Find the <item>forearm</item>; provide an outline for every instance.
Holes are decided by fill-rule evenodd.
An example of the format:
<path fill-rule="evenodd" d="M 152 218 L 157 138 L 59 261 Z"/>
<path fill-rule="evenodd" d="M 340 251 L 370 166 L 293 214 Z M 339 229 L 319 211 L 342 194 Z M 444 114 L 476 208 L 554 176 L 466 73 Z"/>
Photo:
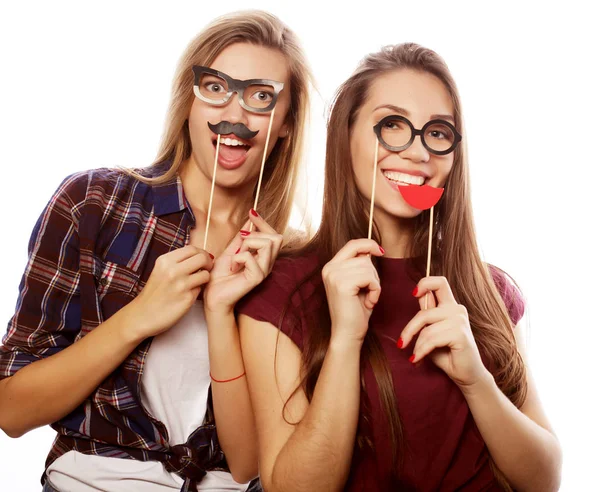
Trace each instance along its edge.
<path fill-rule="evenodd" d="M 329 347 L 317 382 L 311 403 L 305 415 L 279 454 L 275 462 L 272 475 L 272 490 L 293 492 L 320 490 L 325 491 L 340 490 L 344 487 L 350 468 L 355 441 L 359 410 L 360 392 L 360 345 L 337 345 L 332 343 Z"/>
<path fill-rule="evenodd" d="M 520 491 L 558 490 L 560 483 L 561 453 L 560 446 L 555 436 L 532 420 L 513 405 L 497 386 L 489 372 L 486 379 L 478 385 L 463 391 L 478 428 L 495 462 L 514 488 Z"/>
<path fill-rule="evenodd" d="M 18 437 L 33 429 L 56 421 L 67 415 L 85 400 L 101 383 L 104 379 L 122 363 L 141 341 L 133 336 L 130 328 L 136 324 L 136 311 L 128 305 L 72 345 L 49 357 L 32 363 L 18 371 L 15 375 L 0 381 L 0 426 L 5 433 L 12 437 Z"/>
<path fill-rule="evenodd" d="M 244 376 L 232 381 L 212 383 L 212 398 L 217 431 L 220 445 L 226 457 L 233 477 L 237 482 L 245 483 L 258 475 L 258 445 L 256 427 L 247 384 L 247 378 Z M 222 315 L 212 315 L 206 312 L 209 337 L 209 351 L 211 374 L 216 380 L 227 380 L 244 374 L 244 367 L 237 324 L 233 313 Z"/>

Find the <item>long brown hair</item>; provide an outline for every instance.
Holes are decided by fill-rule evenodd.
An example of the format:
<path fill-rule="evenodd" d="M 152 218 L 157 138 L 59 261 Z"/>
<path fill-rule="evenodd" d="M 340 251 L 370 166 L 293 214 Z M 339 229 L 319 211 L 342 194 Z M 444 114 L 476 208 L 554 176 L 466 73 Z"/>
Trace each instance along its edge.
<path fill-rule="evenodd" d="M 368 210 L 354 180 L 347 177 L 353 175 L 350 136 L 358 112 L 366 100 L 373 81 L 385 73 L 405 69 L 432 74 L 443 83 L 452 99 L 457 130 L 463 135 L 463 141 L 455 151 L 453 165 L 445 186 L 446 191 L 435 210 L 435 235 L 433 239 L 432 274 L 446 276 L 458 303 L 467 308 L 474 336 L 483 358 L 488 361 L 496 382 L 505 395 L 519 408 L 523 403 L 527 392 L 524 364 L 517 350 L 511 319 L 486 265 L 481 260 L 475 235 L 461 106 L 456 85 L 444 61 L 434 52 L 412 42 L 387 47 L 364 58 L 355 72 L 337 91 L 328 122 L 324 198 L 320 228 L 312 240 L 302 249 L 291 252 L 294 256 L 318 252 L 321 266 L 330 260 L 349 240 L 365 237 L 368 226 Z M 376 335 L 371 331 L 367 331 L 361 354 L 363 364 L 367 362 L 373 367 L 382 406 L 387 418 L 394 462 L 398 467 L 402 457 L 403 434 L 390 367 Z M 330 321 L 328 309 L 325 305 L 316 315 L 318 319 L 312 325 L 303 353 L 303 379 L 300 385 L 311 400 L 330 339 Z M 413 234 L 407 257 L 415 258 L 415 266 L 424 272 L 423 262 L 427 249 L 428 215 L 421 214 L 412 221 Z M 361 435 L 360 425 L 357 437 L 359 446 L 370 444 L 368 436 Z M 499 480 L 509 489 L 509 485 L 492 463 Z M 379 235 L 375 226 L 375 240 L 379 242 Z M 361 409 L 361 421 L 366 418 Z"/>
<path fill-rule="evenodd" d="M 164 133 L 158 154 L 152 166 L 158 166 L 167 161 L 171 163 L 167 172 L 156 179 L 147 178 L 129 169 L 128 173 L 149 184 L 160 184 L 171 180 L 177 173 L 183 162 L 190 157 L 192 148 L 187 120 L 194 100 L 192 65 L 210 66 L 222 50 L 235 43 L 247 43 L 278 50 L 286 57 L 290 74 L 290 88 L 291 101 L 286 120 L 289 130 L 288 137 L 278 139 L 266 162 L 261 192 L 260 213 L 278 232 L 284 232 L 293 207 L 294 192 L 296 188 L 304 144 L 305 126 L 309 110 L 309 91 L 313 78 L 298 38 L 279 18 L 265 11 L 251 10 L 232 13 L 217 18 L 192 40 L 183 54 L 176 70 Z"/>

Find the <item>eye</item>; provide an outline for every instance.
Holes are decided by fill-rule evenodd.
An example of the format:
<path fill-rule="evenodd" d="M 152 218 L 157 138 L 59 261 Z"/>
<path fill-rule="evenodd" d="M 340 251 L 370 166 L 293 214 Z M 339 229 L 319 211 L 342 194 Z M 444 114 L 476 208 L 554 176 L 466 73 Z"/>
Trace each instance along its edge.
<path fill-rule="evenodd" d="M 217 82 L 208 82 L 205 86 L 206 90 L 212 93 L 221 93 L 226 92 L 226 90 L 221 83 Z"/>
<path fill-rule="evenodd" d="M 262 102 L 268 102 L 272 101 L 273 97 L 273 94 L 263 90 L 254 93 L 251 97 L 258 100 Z"/>
<path fill-rule="evenodd" d="M 406 128 L 406 124 L 404 121 L 395 119 L 390 119 L 383 124 L 382 128 L 386 130 L 403 130 Z"/>
<path fill-rule="evenodd" d="M 449 131 L 445 130 L 436 129 L 430 131 L 429 134 L 432 138 L 440 140 L 441 139 L 450 139 Z"/>

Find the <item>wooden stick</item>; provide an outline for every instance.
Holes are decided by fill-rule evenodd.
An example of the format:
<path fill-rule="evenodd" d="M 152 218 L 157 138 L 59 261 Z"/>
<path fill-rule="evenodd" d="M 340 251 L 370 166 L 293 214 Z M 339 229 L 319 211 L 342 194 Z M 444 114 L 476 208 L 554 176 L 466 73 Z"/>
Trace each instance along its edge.
<path fill-rule="evenodd" d="M 429 237 L 428 240 L 428 251 L 427 260 L 426 273 L 426 277 L 429 277 L 430 273 L 431 259 L 432 241 L 433 231 L 434 206 L 433 205 L 430 209 Z M 428 301 L 430 292 L 426 293 L 426 304 L 425 309 L 428 309 Z"/>
<path fill-rule="evenodd" d="M 266 140 L 263 155 L 260 173 L 257 188 L 253 209 L 256 210 L 257 208 L 262 181 L 264 169 L 269 143 L 271 130 L 275 112 L 275 108 L 273 108 L 270 119 L 268 127 Z M 250 232 L 252 232 L 254 223 L 250 223 Z"/>
<path fill-rule="evenodd" d="M 203 249 L 206 250 L 207 244 L 209 227 L 212 207 L 216 177 L 220 143 L 221 134 L 217 134 L 217 140 L 215 158 L 214 162 L 213 173 L 209 203 L 205 233 L 204 240 Z"/>
<path fill-rule="evenodd" d="M 373 168 L 372 187 L 371 194 L 370 215 L 369 220 L 368 239 L 372 239 L 373 214 L 374 210 L 375 188 L 376 180 L 376 176 L 378 156 L 378 151 L 379 143 L 377 137 L 375 137 L 375 144 L 374 159 Z"/>

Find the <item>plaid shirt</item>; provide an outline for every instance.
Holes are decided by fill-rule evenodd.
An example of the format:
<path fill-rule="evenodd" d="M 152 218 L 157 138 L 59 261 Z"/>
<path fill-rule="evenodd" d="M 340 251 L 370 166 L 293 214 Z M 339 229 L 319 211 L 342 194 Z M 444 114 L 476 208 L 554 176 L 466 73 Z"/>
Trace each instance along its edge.
<path fill-rule="evenodd" d="M 29 243 L 29 259 L 22 279 L 15 313 L 0 346 L 0 379 L 11 376 L 30 363 L 52 355 L 74 343 L 126 305 L 142 290 L 152 271 L 157 257 L 187 244 L 195 219 L 185 199 L 181 182 L 178 176 L 166 184 L 150 186 L 115 169 L 97 169 L 75 174 L 64 180 L 37 221 Z M 105 456 L 162 462 L 168 470 L 186 479 L 182 490 L 192 490 L 208 469 L 222 469 L 227 466 L 218 442 L 209 396 L 208 412 L 204 424 L 191 435 L 186 443 L 169 446 L 165 425 L 150 416 L 141 403 L 140 392 L 143 366 L 152 339 L 148 339 L 139 345 L 119 367 L 73 412 L 51 425 L 58 433 L 46 462 L 46 468 L 57 458 L 70 450 Z M 166 171 L 166 165 L 141 170 L 147 176 L 157 176 Z"/>

